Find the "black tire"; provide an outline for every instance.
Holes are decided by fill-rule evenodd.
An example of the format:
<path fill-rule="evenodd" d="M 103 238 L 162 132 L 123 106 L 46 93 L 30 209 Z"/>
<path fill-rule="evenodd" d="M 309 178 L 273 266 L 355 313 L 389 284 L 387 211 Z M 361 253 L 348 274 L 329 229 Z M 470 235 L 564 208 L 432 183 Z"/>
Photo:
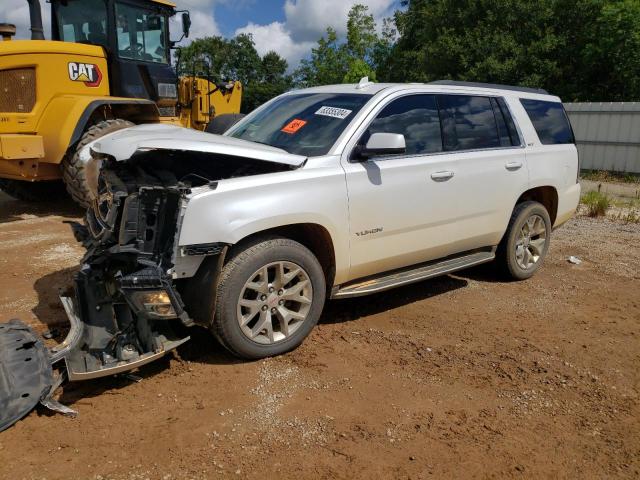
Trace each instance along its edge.
<path fill-rule="evenodd" d="M 503 273 L 512 279 L 519 280 L 529 279 L 541 266 L 548 251 L 550 241 L 551 229 L 551 223 L 548 211 L 542 204 L 532 201 L 527 201 L 517 205 L 514 209 L 506 232 L 497 250 L 496 259 Z M 519 251 L 529 248 L 530 242 L 544 238 L 544 245 L 537 251 L 537 260 L 525 269 L 518 261 L 516 251 L 518 241 L 523 228 L 528 220 L 536 217 L 540 218 L 544 224 L 545 229 L 543 234 L 530 235 L 529 241 L 524 242 L 525 247 L 521 247 Z"/>
<path fill-rule="evenodd" d="M 63 183 L 59 181 L 41 181 L 35 182 L 7 179 L 0 179 L 0 190 L 12 197 L 18 200 L 33 203 L 37 203 L 50 202 L 66 198 L 66 194 Z"/>
<path fill-rule="evenodd" d="M 214 118 L 207 126 L 205 130 L 208 133 L 222 135 L 245 116 L 244 114 L 222 114 L 214 117 Z"/>
<path fill-rule="evenodd" d="M 249 244 L 230 259 L 221 271 L 216 292 L 216 308 L 211 328 L 214 335 L 233 355 L 246 359 L 258 359 L 284 353 L 293 349 L 300 345 L 317 323 L 324 306 L 326 291 L 326 285 L 323 270 L 315 256 L 305 247 L 299 243 L 285 238 L 262 238 Z M 295 331 L 283 339 L 269 344 L 260 343 L 251 339 L 243 332 L 238 320 L 238 304 L 245 285 L 258 270 L 274 262 L 291 262 L 300 267 L 311 283 L 312 297 L 308 312 Z M 257 322 L 262 318 L 258 313 Z"/>
<path fill-rule="evenodd" d="M 88 208 L 92 202 L 91 186 L 87 182 L 89 176 L 94 175 L 96 184 L 99 165 L 94 165 L 88 168 L 80 159 L 79 154 L 80 150 L 89 143 L 105 135 L 134 125 L 133 123 L 122 119 L 108 119 L 95 124 L 88 128 L 81 138 L 73 151 L 66 155 L 62 163 L 63 180 L 66 186 L 68 192 L 74 201 L 84 208 Z"/>

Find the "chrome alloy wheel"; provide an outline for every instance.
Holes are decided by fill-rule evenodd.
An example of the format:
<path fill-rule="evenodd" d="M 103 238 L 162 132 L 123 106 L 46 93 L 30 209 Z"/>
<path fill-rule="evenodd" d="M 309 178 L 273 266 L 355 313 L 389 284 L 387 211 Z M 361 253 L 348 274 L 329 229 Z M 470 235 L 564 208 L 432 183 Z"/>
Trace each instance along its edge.
<path fill-rule="evenodd" d="M 244 335 L 254 342 L 264 344 L 271 344 L 285 340 L 296 332 L 305 321 L 311 308 L 313 293 L 310 277 L 304 269 L 295 263 L 284 261 L 279 261 L 264 266 L 251 275 L 240 292 L 237 308 L 237 320 Z"/>
<path fill-rule="evenodd" d="M 515 253 L 516 261 L 519 267 L 526 270 L 534 266 L 541 258 L 544 252 L 546 242 L 547 230 L 544 220 L 539 214 L 533 214 L 526 220 L 521 229 L 516 240 L 515 247 Z"/>

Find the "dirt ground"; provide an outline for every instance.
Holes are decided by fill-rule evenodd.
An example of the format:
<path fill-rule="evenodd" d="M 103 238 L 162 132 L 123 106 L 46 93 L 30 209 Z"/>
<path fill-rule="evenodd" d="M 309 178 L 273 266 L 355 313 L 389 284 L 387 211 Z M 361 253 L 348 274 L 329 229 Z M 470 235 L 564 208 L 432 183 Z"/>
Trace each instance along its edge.
<path fill-rule="evenodd" d="M 543 269 L 529 282 L 503 283 L 488 265 L 367 298 L 329 302 L 318 327 L 298 350 L 280 357 L 256 362 L 240 362 L 224 352 L 203 329 L 192 331 L 192 341 L 166 359 L 141 370 L 142 382 L 112 378 L 65 386 L 61 400 L 79 411 L 77 419 L 68 418 L 38 409 L 0 436 L 0 479 L 132 479 L 277 478 L 637 478 L 640 474 L 640 226 L 579 217 L 554 233 L 550 254 Z M 81 216 L 69 202 L 34 208 L 0 195 L 0 322 L 17 316 L 44 330 L 66 319 L 57 299 L 57 290 L 68 286 L 82 252 L 63 221 Z M 584 260 L 579 266 L 566 261 L 571 254 Z"/>

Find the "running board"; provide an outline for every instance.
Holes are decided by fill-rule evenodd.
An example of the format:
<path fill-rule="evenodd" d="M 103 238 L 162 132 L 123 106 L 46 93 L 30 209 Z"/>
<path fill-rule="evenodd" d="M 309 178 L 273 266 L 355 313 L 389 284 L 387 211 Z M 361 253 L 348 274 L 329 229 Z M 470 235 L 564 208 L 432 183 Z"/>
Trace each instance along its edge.
<path fill-rule="evenodd" d="M 399 286 L 406 285 L 446 274 L 491 261 L 495 258 L 495 250 L 470 253 L 433 262 L 426 263 L 400 270 L 395 270 L 390 273 L 369 277 L 356 283 L 335 287 L 330 298 L 336 299 L 356 297 L 388 290 Z"/>

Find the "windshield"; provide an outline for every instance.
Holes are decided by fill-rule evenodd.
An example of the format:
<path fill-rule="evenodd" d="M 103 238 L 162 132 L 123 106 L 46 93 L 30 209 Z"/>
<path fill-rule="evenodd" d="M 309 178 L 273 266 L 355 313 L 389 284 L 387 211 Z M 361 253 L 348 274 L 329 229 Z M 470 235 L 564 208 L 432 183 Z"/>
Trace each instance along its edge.
<path fill-rule="evenodd" d="M 162 15 L 143 9 L 117 3 L 116 8 L 118 54 L 120 58 L 159 63 L 167 63 L 166 18 Z"/>
<path fill-rule="evenodd" d="M 290 153 L 307 156 L 318 156 L 327 154 L 337 139 L 360 109 L 367 103 L 372 95 L 354 94 L 309 93 L 311 94 L 296 94 L 284 96 L 274 101 L 256 115 L 231 130 L 228 136 L 281 148 Z"/>
<path fill-rule="evenodd" d="M 87 0 L 79 1 L 77 0 L 66 3 L 60 2 L 55 4 L 59 36 L 62 41 L 80 43 L 90 43 L 98 45 L 107 46 L 107 36 L 106 31 L 107 17 L 106 19 L 107 11 L 105 0 Z"/>

